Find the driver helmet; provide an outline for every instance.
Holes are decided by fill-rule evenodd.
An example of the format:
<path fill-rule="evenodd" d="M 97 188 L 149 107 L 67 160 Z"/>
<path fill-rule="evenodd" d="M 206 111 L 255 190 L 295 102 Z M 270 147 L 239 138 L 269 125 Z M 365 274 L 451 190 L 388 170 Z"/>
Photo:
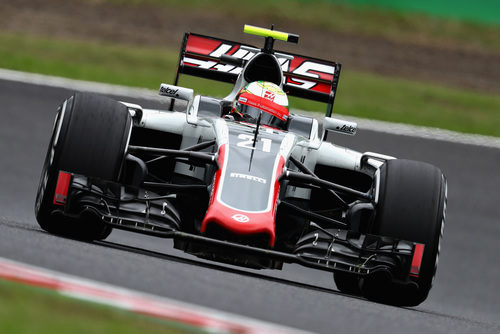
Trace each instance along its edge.
<path fill-rule="evenodd" d="M 260 123 L 274 128 L 285 129 L 287 120 L 289 115 L 288 100 L 287 96 L 283 90 L 274 83 L 263 81 L 258 81 L 247 84 L 237 95 L 231 113 L 236 120 L 251 123 L 256 123 L 260 115 L 261 118 Z"/>

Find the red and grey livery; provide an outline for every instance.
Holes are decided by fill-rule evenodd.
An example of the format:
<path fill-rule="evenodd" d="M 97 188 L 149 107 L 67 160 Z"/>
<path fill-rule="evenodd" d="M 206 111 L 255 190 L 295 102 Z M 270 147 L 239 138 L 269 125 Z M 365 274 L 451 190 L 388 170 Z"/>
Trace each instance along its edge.
<path fill-rule="evenodd" d="M 413 306 L 423 302 L 429 293 L 436 270 L 445 218 L 447 195 L 447 180 L 437 167 L 422 162 L 406 160 L 371 152 L 358 152 L 324 140 L 335 134 L 355 135 L 356 123 L 330 117 L 341 70 L 338 63 L 273 50 L 275 40 L 298 42 L 298 36 L 269 29 L 246 26 L 243 31 L 266 38 L 262 49 L 243 44 L 191 33 L 185 34 L 174 85 L 161 84 L 159 92 L 170 106 L 170 110 L 156 110 L 87 93 L 76 93 L 61 104 L 58 110 L 38 188 L 35 210 L 37 221 L 43 229 L 53 234 L 88 240 L 104 240 L 115 228 L 174 240 L 174 247 L 201 258 L 257 269 L 279 269 L 287 262 L 334 273 L 336 288 L 346 293 L 361 295 L 371 300 L 391 304 Z M 326 115 L 322 120 L 293 113 L 281 119 L 280 130 L 259 123 L 265 110 L 260 108 L 260 117 L 252 124 L 236 120 L 231 113 L 237 95 L 250 83 L 261 81 L 271 83 L 288 94 L 326 103 Z M 192 89 L 176 85 L 181 73 L 235 83 L 224 99 L 195 95 Z"/>
<path fill-rule="evenodd" d="M 275 245 L 275 224 L 277 205 L 280 186 L 279 178 L 283 173 L 285 164 L 295 140 L 295 136 L 269 128 L 264 128 L 257 137 L 255 147 L 253 144 L 255 125 L 247 124 L 228 124 L 222 122 L 223 131 L 227 131 L 227 141 L 223 139 L 218 149 L 218 161 L 220 168 L 216 173 L 208 209 L 201 226 L 201 232 L 205 233 L 210 224 L 216 224 L 223 228 L 240 235 L 262 234 L 268 237 L 270 248 Z"/>

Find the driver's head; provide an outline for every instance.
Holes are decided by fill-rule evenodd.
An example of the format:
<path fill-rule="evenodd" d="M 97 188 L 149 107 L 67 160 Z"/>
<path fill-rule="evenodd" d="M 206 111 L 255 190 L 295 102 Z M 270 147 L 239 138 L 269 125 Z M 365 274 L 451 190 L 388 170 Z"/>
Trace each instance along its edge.
<path fill-rule="evenodd" d="M 256 123 L 259 116 L 262 112 L 260 123 L 272 127 L 280 129 L 285 129 L 287 119 L 289 115 L 288 102 L 287 96 L 280 87 L 270 82 L 260 81 L 256 81 L 247 85 L 238 93 L 231 114 L 238 120 L 250 123 Z"/>

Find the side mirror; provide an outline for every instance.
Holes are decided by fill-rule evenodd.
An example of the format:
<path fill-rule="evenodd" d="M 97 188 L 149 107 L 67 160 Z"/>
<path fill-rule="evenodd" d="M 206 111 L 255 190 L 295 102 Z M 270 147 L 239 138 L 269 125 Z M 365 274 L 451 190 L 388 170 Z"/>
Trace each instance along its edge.
<path fill-rule="evenodd" d="M 200 119 L 198 116 L 198 112 L 200 105 L 201 96 L 200 95 L 196 95 L 192 101 L 193 102 L 188 105 L 188 107 L 186 111 L 186 119 L 188 124 L 192 125 L 205 127 L 209 127 L 210 125 L 207 121 L 202 118 Z"/>
<path fill-rule="evenodd" d="M 324 126 L 325 130 L 328 130 L 344 134 L 351 135 L 355 135 L 357 131 L 357 123 L 339 119 L 329 117 L 325 117 L 324 120 Z"/>

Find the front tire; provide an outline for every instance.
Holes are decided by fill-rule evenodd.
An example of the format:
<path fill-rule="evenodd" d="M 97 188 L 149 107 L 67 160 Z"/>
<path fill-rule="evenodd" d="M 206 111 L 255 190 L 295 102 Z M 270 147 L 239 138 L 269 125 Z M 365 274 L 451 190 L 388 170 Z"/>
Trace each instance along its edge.
<path fill-rule="evenodd" d="M 98 240 L 106 238 L 111 232 L 111 228 L 95 217 L 86 213 L 77 218 L 70 218 L 61 214 L 62 206 L 54 204 L 54 195 L 60 171 L 94 177 L 111 181 L 118 181 L 132 125 L 131 117 L 125 105 L 111 99 L 98 95 L 86 93 L 76 93 L 59 107 L 46 156 L 38 189 L 35 207 L 36 218 L 40 226 L 49 233 L 85 240 Z"/>
<path fill-rule="evenodd" d="M 426 163 L 408 160 L 388 160 L 380 169 L 380 190 L 373 230 L 373 234 L 411 241 L 425 245 L 419 274 L 415 281 L 418 286 L 403 286 L 395 284 L 382 277 L 362 280 L 361 286 L 364 296 L 371 300 L 384 303 L 405 306 L 415 306 L 423 302 L 428 296 L 437 269 L 438 259 L 445 218 L 447 186 L 445 178 L 440 170 L 436 167 Z"/>

